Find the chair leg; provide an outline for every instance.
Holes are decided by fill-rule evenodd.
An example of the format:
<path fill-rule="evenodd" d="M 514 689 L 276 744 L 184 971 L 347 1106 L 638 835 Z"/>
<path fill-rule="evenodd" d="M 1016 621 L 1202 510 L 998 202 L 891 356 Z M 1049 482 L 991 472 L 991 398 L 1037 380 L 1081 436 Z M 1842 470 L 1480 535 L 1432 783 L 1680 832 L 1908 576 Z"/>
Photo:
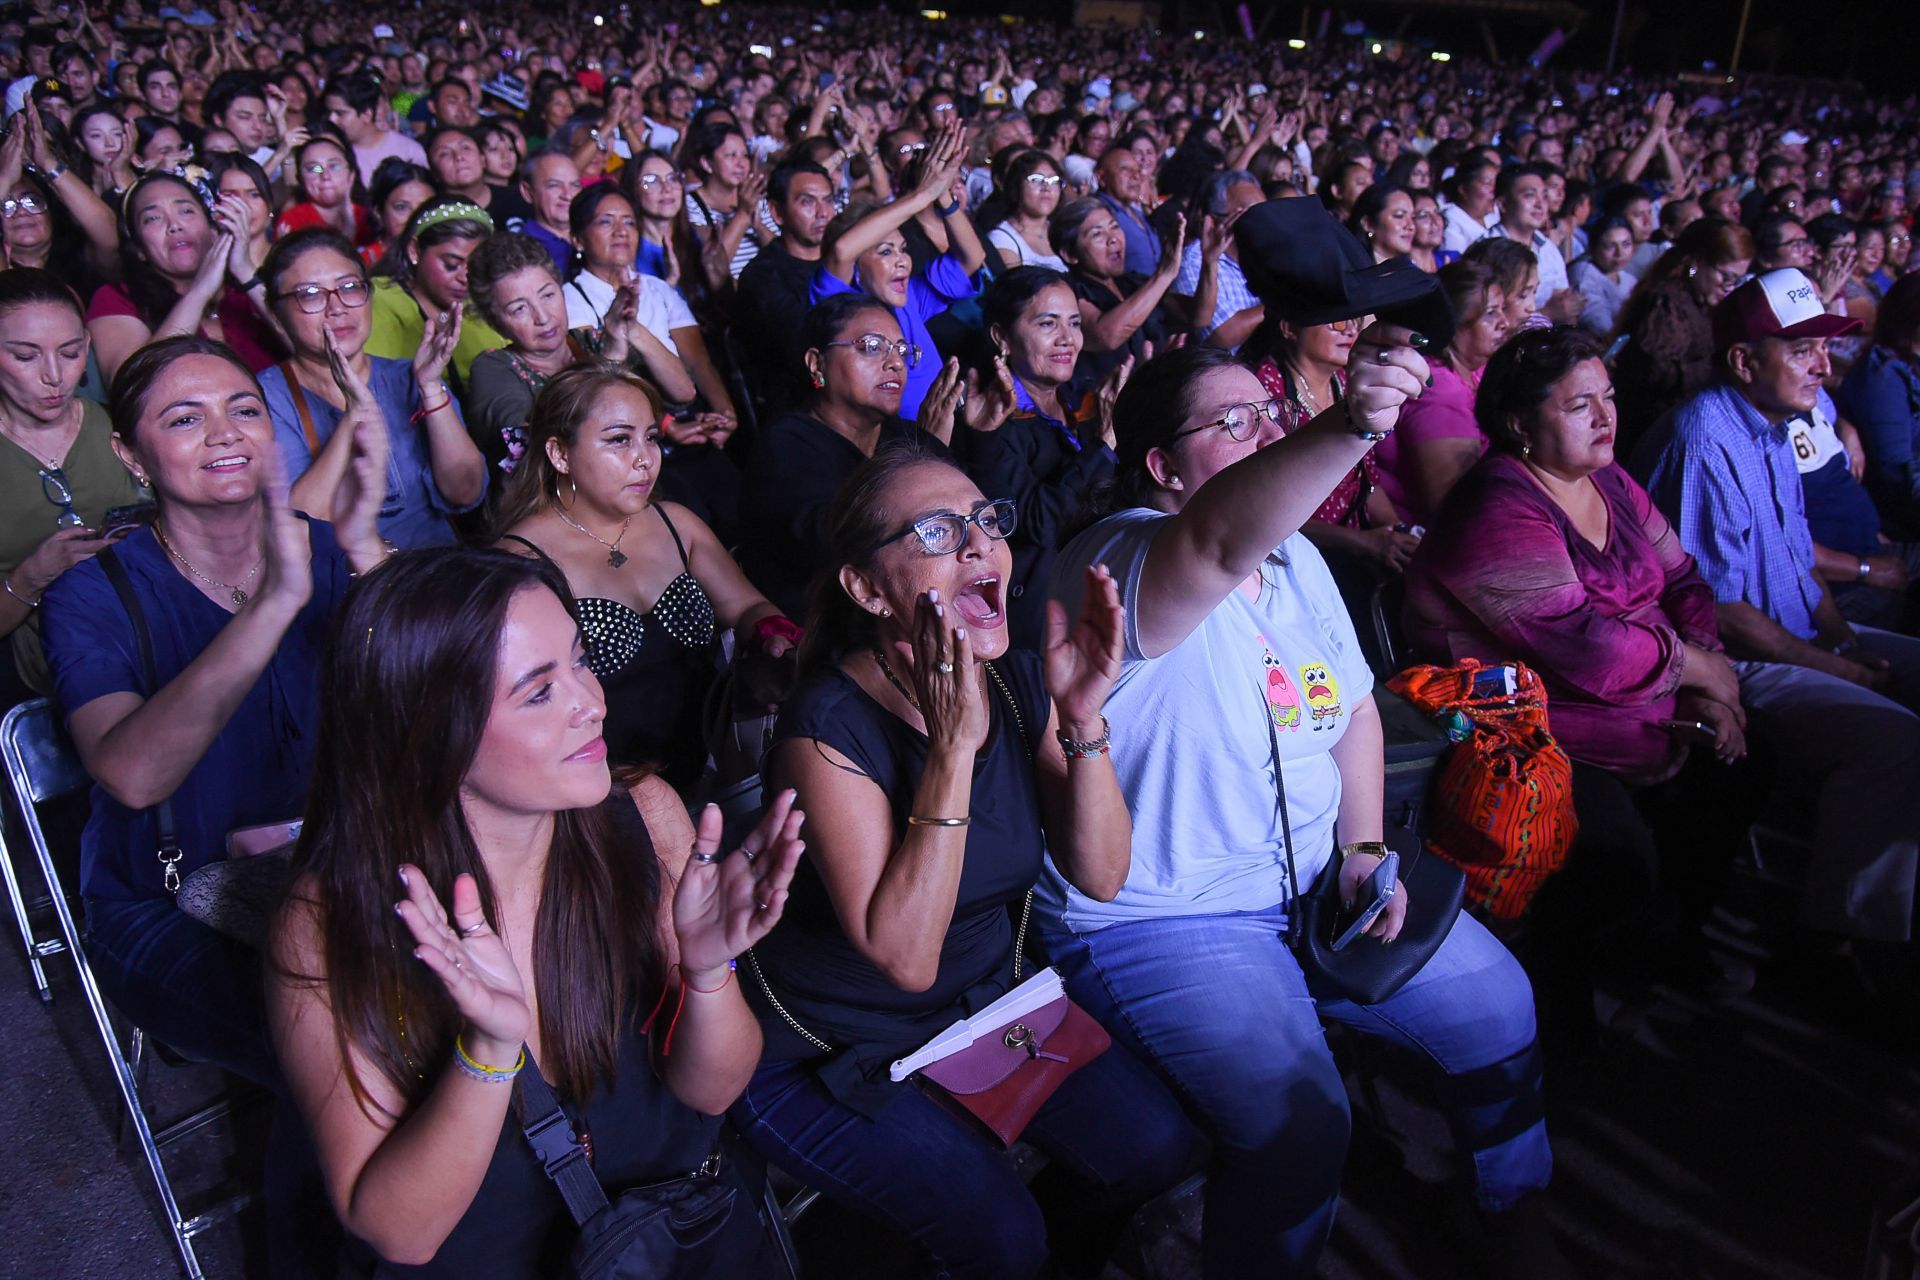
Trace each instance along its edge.
<path fill-rule="evenodd" d="M 803 1280 L 797 1247 L 789 1232 L 789 1219 L 769 1179 L 762 1179 L 762 1193 L 763 1211 L 780 1252 L 790 1280 Z"/>
<path fill-rule="evenodd" d="M 42 945 L 36 940 L 28 911 L 13 862 L 11 849 L 5 839 L 4 832 L 0 830 L 0 878 L 4 879 L 6 893 L 22 938 L 23 944 L 37 994 L 43 1003 L 51 1003 L 52 995 L 42 959 Z M 0 822 L 4 822 L 4 814 L 0 814 Z"/>
<path fill-rule="evenodd" d="M 36 850 L 50 889 L 54 908 L 102 1044 L 113 1067 L 116 1083 L 151 1175 L 167 1227 L 188 1280 L 205 1280 L 189 1235 L 183 1229 L 184 1222 L 141 1098 L 133 1066 L 122 1051 L 105 1002 L 83 949 L 79 931 L 44 842 L 36 841 Z"/>

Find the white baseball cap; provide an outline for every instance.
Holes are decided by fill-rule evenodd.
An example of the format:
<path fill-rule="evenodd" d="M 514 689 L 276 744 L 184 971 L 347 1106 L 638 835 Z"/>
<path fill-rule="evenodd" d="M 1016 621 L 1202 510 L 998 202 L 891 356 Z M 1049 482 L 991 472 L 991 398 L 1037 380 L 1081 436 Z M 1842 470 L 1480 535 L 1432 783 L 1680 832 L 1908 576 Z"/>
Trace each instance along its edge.
<path fill-rule="evenodd" d="M 1839 336 L 1861 328 L 1860 320 L 1827 312 L 1815 285 L 1797 268 L 1784 268 L 1760 274 L 1731 292 L 1712 312 L 1716 345 L 1722 352 L 1735 345 L 1773 337 L 1790 339 Z"/>

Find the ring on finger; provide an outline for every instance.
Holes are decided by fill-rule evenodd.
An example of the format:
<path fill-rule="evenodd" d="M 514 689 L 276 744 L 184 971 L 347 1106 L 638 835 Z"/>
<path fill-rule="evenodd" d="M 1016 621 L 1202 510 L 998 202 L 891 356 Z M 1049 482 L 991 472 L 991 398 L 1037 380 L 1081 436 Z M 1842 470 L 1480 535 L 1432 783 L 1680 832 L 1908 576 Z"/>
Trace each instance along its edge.
<path fill-rule="evenodd" d="M 459 928 L 458 932 L 462 938 L 471 938 L 486 927 L 486 922 L 483 920 L 472 925 Z"/>
<path fill-rule="evenodd" d="M 769 903 L 763 900 L 756 900 L 756 909 L 760 911 L 764 911 L 768 909 Z"/>
<path fill-rule="evenodd" d="M 942 661 L 937 664 L 936 668 L 940 674 L 945 675 L 952 674 L 955 669 L 953 662 Z"/>
<path fill-rule="evenodd" d="M 743 846 L 739 852 L 744 860 L 750 864 L 759 856 L 758 852 Z"/>
<path fill-rule="evenodd" d="M 702 865 L 709 865 L 713 863 L 717 860 L 717 854 L 708 852 L 695 851 L 692 856 L 694 861 Z"/>

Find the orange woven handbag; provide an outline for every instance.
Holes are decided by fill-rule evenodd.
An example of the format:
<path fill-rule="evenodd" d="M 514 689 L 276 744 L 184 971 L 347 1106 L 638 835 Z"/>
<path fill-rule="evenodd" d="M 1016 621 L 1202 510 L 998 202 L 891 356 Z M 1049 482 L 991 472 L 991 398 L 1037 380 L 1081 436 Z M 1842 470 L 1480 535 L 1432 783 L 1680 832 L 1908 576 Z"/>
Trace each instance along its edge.
<path fill-rule="evenodd" d="M 1439 720 L 1454 742 L 1435 782 L 1428 847 L 1463 869 L 1469 904 L 1503 921 L 1519 918 L 1548 877 L 1562 865 L 1579 829 L 1573 801 L 1571 761 L 1548 732 L 1546 692 L 1535 672 L 1519 662 L 1490 667 L 1469 658 L 1452 667 L 1418 666 L 1393 677 L 1388 686 L 1416 707 Z"/>

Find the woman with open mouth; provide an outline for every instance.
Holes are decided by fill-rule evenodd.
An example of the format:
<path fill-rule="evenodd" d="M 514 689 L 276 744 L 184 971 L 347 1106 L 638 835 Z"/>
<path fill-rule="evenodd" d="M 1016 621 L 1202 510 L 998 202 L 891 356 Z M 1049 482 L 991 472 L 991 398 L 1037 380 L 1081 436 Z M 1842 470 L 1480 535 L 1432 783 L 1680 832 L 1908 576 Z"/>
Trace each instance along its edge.
<path fill-rule="evenodd" d="M 1069 1170 L 1073 1206 L 1049 1223 L 994 1140 L 889 1066 L 1019 982 L 1017 919 L 1046 857 L 1087 894 L 1104 899 L 1126 876 L 1129 827 L 1099 713 L 1118 667 L 1123 617 L 1112 578 L 1090 569 L 1076 621 L 1056 606 L 1044 654 L 1011 648 L 1004 610 L 1016 503 L 986 495 L 949 462 L 893 448 L 858 466 L 829 516 L 831 559 L 819 576 L 798 690 L 784 707 L 768 762 L 769 780 L 794 789 L 807 813 L 808 864 L 797 873 L 788 918 L 741 966 L 767 1042 L 760 1066 L 731 1116 L 772 1161 L 856 1211 L 904 1230 L 954 1280 L 1026 1280 L 1039 1274 L 1096 1276 L 1132 1208 L 1182 1177 L 1195 1153 L 1194 1132 L 1172 1097 L 1132 1055 L 1112 1049 L 1091 1058 L 1043 1102 L 1022 1135 Z"/>

